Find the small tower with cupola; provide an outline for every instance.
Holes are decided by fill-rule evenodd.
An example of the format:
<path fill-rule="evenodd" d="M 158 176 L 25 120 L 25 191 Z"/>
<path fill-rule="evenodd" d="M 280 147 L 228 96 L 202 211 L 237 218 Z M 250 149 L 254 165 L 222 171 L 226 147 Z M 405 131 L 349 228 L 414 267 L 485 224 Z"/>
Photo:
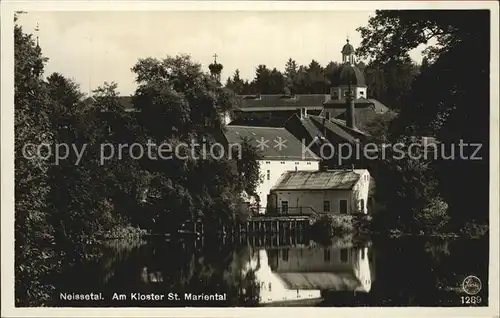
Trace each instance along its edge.
<path fill-rule="evenodd" d="M 212 76 L 218 83 L 221 83 L 221 73 L 223 69 L 223 68 L 222 64 L 218 63 L 217 60 L 217 54 L 214 54 L 213 57 L 214 57 L 214 61 L 213 63 L 209 65 L 209 69 Z"/>
<path fill-rule="evenodd" d="M 341 51 L 342 55 L 342 64 L 333 75 L 331 81 L 331 87 L 330 91 L 332 100 L 345 100 L 351 89 L 353 99 L 363 99 L 367 98 L 366 93 L 367 89 L 363 73 L 356 65 L 355 49 L 349 42 L 348 38 Z"/>

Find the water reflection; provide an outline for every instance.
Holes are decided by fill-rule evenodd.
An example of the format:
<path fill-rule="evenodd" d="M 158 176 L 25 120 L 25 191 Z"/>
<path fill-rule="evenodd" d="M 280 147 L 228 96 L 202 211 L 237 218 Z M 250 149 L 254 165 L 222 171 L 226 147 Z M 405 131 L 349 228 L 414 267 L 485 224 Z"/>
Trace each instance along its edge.
<path fill-rule="evenodd" d="M 334 242 L 329 246 L 304 246 L 284 248 L 264 249 L 258 249 L 246 270 L 251 269 L 255 270 L 256 280 L 260 287 L 260 304 L 271 304 L 275 302 L 290 302 L 308 299 L 321 299 L 323 291 L 333 291 L 370 292 L 373 277 L 370 267 L 368 243 L 360 247 L 336 247 Z"/>
<path fill-rule="evenodd" d="M 274 243 L 273 238 L 257 238 L 247 242 L 234 243 L 181 241 L 172 242 L 158 241 L 139 242 L 121 241 L 111 241 L 99 246 L 89 246 L 89 254 L 97 256 L 80 265 L 67 268 L 59 277 L 53 306 L 149 306 L 167 307 L 172 306 L 311 306 L 412 306 L 460 305 L 460 291 L 458 287 L 466 275 L 477 275 L 485 283 L 480 295 L 484 300 L 481 305 L 487 305 L 488 245 L 481 241 L 436 242 L 413 239 L 388 240 L 382 239 L 352 243 L 352 238 L 335 239 L 325 244 L 318 244 L 304 239 L 286 242 L 285 247 Z M 60 293 L 91 293 L 102 293 L 104 298 L 98 301 L 69 301 L 60 299 Z M 165 295 L 165 299 L 158 301 L 142 301 L 129 298 L 117 300 L 112 297 L 115 293 L 127 295 L 134 293 L 155 293 Z M 201 300 L 185 299 L 184 294 L 216 294 L 225 295 L 224 299 L 209 299 Z M 171 293 L 179 294 L 179 299 L 167 299 Z"/>

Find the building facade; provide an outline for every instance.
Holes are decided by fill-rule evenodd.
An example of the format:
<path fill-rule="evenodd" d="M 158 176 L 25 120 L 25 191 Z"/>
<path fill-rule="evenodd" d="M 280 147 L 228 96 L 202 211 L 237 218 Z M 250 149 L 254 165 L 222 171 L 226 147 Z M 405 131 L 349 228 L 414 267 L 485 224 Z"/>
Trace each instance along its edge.
<path fill-rule="evenodd" d="M 225 135 L 228 144 L 235 145 L 241 144 L 244 140 L 248 140 L 258 151 L 261 159 L 258 160 L 260 176 L 260 181 L 257 188 L 258 204 L 259 213 L 266 213 L 267 200 L 270 190 L 283 174 L 289 171 L 317 171 L 319 167 L 320 158 L 312 153 L 305 151 L 303 144 L 298 140 L 284 128 L 265 127 L 243 126 L 230 125 L 226 127 Z"/>
<path fill-rule="evenodd" d="M 370 181 L 370 175 L 367 169 L 358 169 L 354 170 L 302 171 L 293 171 L 283 174 L 270 191 L 269 200 L 269 210 L 279 214 L 341 214 L 368 213 L 368 200 Z"/>

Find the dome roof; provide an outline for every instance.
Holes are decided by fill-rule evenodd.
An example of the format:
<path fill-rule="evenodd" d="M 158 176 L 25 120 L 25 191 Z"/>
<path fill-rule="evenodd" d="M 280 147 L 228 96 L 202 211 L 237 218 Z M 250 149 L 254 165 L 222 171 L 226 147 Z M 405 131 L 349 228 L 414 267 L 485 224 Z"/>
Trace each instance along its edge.
<path fill-rule="evenodd" d="M 354 47 L 349 43 L 349 40 L 347 40 L 347 42 L 343 47 L 341 53 L 344 55 L 350 55 L 355 53 Z"/>
<path fill-rule="evenodd" d="M 335 87 L 336 86 L 345 86 L 349 85 L 358 86 L 365 86 L 365 79 L 363 73 L 357 67 L 350 64 L 343 64 L 334 72 L 331 81 L 331 85 Z"/>
<path fill-rule="evenodd" d="M 210 68 L 211 73 L 215 73 L 217 74 L 221 72 L 223 68 L 223 66 L 219 63 L 215 62 L 209 65 L 209 70 Z"/>

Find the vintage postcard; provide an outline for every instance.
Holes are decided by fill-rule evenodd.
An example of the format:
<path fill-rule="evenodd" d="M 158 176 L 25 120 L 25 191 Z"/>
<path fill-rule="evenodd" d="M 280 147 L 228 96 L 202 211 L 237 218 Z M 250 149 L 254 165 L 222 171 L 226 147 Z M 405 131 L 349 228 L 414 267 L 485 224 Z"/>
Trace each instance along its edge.
<path fill-rule="evenodd" d="M 380 317 L 498 317 L 499 103 L 499 4 L 494 1 L 341 2 L 121 1 L 5 1 L 1 13 L 1 89 L 2 317 L 130 316 L 197 317 L 311 316 Z"/>

